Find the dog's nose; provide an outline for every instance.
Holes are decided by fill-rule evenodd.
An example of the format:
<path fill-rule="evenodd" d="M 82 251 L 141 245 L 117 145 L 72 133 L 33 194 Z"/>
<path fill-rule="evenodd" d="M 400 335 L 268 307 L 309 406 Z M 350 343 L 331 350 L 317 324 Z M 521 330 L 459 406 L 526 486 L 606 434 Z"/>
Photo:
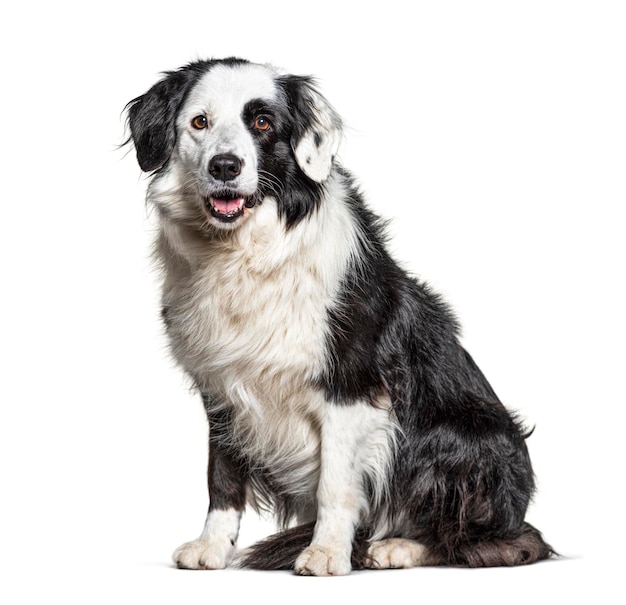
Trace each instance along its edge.
<path fill-rule="evenodd" d="M 231 154 L 219 154 L 212 158 L 209 163 L 209 173 L 216 179 L 226 182 L 234 179 L 240 174 L 242 161 L 239 158 Z"/>

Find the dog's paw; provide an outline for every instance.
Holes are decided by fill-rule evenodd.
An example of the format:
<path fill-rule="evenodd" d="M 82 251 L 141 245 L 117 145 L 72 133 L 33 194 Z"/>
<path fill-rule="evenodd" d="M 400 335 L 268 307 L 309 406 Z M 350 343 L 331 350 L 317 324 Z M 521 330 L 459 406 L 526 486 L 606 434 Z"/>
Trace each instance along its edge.
<path fill-rule="evenodd" d="M 204 569 L 208 570 L 225 569 L 233 557 L 235 548 L 230 542 L 226 543 L 217 543 L 199 539 L 181 545 L 173 554 L 173 560 L 177 567 L 183 569 Z"/>
<path fill-rule="evenodd" d="M 409 568 L 425 564 L 426 555 L 426 547 L 416 541 L 400 538 L 394 538 L 375 542 L 368 549 L 365 561 L 365 566 L 374 569 L 388 569 Z"/>
<path fill-rule="evenodd" d="M 296 561 L 294 569 L 297 574 L 309 576 L 333 576 L 348 575 L 351 570 L 351 553 L 349 549 L 345 549 L 333 546 L 311 545 L 300 554 Z"/>

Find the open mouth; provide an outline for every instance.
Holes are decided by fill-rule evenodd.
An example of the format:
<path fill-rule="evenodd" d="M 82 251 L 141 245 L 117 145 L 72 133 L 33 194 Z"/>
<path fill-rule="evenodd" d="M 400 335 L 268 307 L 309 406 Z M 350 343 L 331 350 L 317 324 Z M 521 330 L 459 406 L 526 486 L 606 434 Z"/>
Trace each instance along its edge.
<path fill-rule="evenodd" d="M 221 221 L 226 222 L 232 222 L 236 220 L 244 214 L 245 208 L 252 208 L 256 203 L 254 196 L 243 196 L 236 193 L 225 192 L 205 197 L 204 199 L 205 205 L 211 215 Z"/>

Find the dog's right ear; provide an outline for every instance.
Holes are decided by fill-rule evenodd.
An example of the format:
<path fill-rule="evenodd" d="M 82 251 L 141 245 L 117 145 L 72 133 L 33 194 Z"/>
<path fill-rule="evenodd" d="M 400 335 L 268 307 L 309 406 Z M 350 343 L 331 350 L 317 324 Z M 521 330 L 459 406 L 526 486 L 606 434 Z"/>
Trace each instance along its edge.
<path fill-rule="evenodd" d="M 293 130 L 291 143 L 294 155 L 298 165 L 309 178 L 318 183 L 324 182 L 330 174 L 342 137 L 342 123 L 340 117 L 315 86 L 312 77 L 288 75 L 278 78 L 287 96 L 293 120 Z"/>
<path fill-rule="evenodd" d="M 170 157 L 176 141 L 176 117 L 189 91 L 200 75 L 199 71 L 192 66 L 187 66 L 177 71 L 167 72 L 164 78 L 142 95 L 129 102 L 126 107 L 128 112 L 128 125 L 131 133 L 127 142 L 133 141 L 136 150 L 138 162 L 142 170 L 147 172 L 156 170 L 162 167 Z"/>

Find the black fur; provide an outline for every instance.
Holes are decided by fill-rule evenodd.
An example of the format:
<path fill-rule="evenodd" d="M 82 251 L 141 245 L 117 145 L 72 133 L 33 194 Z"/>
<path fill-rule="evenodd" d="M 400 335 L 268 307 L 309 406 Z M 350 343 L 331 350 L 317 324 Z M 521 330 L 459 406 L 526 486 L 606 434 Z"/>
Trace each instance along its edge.
<path fill-rule="evenodd" d="M 506 410 L 475 363 L 459 343 L 457 321 L 445 303 L 424 284 L 405 273 L 387 253 L 382 222 L 365 205 L 349 174 L 336 164 L 335 170 L 348 185 L 345 200 L 364 242 L 344 278 L 338 306 L 329 310 L 328 368 L 317 380 L 330 401 L 343 406 L 389 392 L 400 429 L 399 447 L 388 482 L 388 496 L 382 506 L 374 507 L 356 533 L 352 565 L 362 567 L 371 530 L 384 515 L 397 533 L 389 536 L 416 539 L 427 546 L 430 565 L 486 566 L 524 564 L 547 558 L 554 552 L 524 517 L 536 485 L 525 441 L 528 434 L 516 418 Z M 260 159 L 259 202 L 270 192 L 279 199 L 279 212 L 290 229 L 317 211 L 324 197 L 324 186 L 307 177 L 294 159 L 293 150 L 303 133 L 316 127 L 311 78 L 279 76 L 275 79 L 283 95 L 279 102 L 270 105 L 260 100 L 248 103 L 241 118 L 247 123 L 261 112 L 270 118 L 274 127 L 269 135 L 255 133 Z M 176 141 L 175 117 L 191 88 L 217 61 L 196 62 L 174 72 L 129 104 L 129 123 L 140 166 L 145 171 L 155 171 L 167 164 Z M 227 412 L 215 414 L 208 395 L 204 395 L 211 429 L 209 474 L 212 508 L 245 507 L 245 485 L 252 485 L 275 509 L 286 524 L 303 505 L 276 487 L 260 469 L 254 469 L 232 446 Z M 263 568 L 289 568 L 312 537 L 313 525 L 304 525 L 273 537 L 257 545 L 244 559 L 245 565 Z M 315 132 L 314 141 L 319 148 L 323 141 L 321 132 Z M 244 62 L 239 59 L 227 59 L 225 64 Z"/>
<path fill-rule="evenodd" d="M 329 400 L 343 405 L 387 391 L 391 393 L 402 436 L 390 481 L 389 509 L 383 512 L 402 528 L 402 537 L 415 539 L 429 547 L 429 564 L 473 567 L 526 564 L 550 557 L 554 550 L 544 542 L 539 532 L 523 520 L 536 485 L 525 441 L 529 433 L 504 407 L 478 367 L 458 341 L 458 323 L 449 309 L 427 286 L 403 272 L 386 252 L 382 222 L 366 208 L 356 187 L 349 194 L 354 217 L 367 237 L 353 268 L 347 273 L 339 307 L 328 312 L 332 333 L 329 343 L 329 369 L 319 380 L 327 392 Z M 291 530 L 261 544 L 243 560 L 248 567 L 267 568 L 268 563 L 285 569 L 293 565 L 290 557 L 306 546 L 312 532 Z M 353 567 L 362 568 L 368 526 L 364 523 L 353 549 Z M 284 559 L 277 561 L 280 541 L 285 541 Z M 374 527 L 377 511 L 369 521 Z"/>
<path fill-rule="evenodd" d="M 275 128 L 273 137 L 260 145 L 261 159 L 261 173 L 271 174 L 271 183 L 278 183 L 278 187 L 269 187 L 261 190 L 261 196 L 277 189 L 281 200 L 279 211 L 284 217 L 287 227 L 291 228 L 312 212 L 318 208 L 322 198 L 323 185 L 310 179 L 302 172 L 293 158 L 293 150 L 303 133 L 315 124 L 311 108 L 310 90 L 313 84 L 311 79 L 297 76 L 284 76 L 276 80 L 284 94 L 283 103 L 274 106 L 273 115 Z"/>
<path fill-rule="evenodd" d="M 209 442 L 208 482 L 211 487 L 209 510 L 233 508 L 239 511 L 244 511 L 246 503 L 246 478 L 248 473 L 244 472 L 243 462 L 227 444 L 229 420 L 227 411 L 216 412 L 208 396 L 204 394 L 203 399 L 210 427 Z"/>
<path fill-rule="evenodd" d="M 534 490 L 533 474 L 524 439 L 524 429 L 506 410 L 470 356 L 459 344 L 457 322 L 445 304 L 425 286 L 402 271 L 386 252 L 379 222 L 362 204 L 360 195 L 354 189 L 351 195 L 354 220 L 359 221 L 368 241 L 355 262 L 359 264 L 347 275 L 340 308 L 329 311 L 333 330 L 329 357 L 333 362 L 323 380 L 330 399 L 344 403 L 386 390 L 393 394 L 392 400 L 403 433 L 391 483 L 391 506 L 396 516 L 409 514 L 413 527 L 405 535 L 440 548 L 449 562 L 455 561 L 454 554 L 460 543 L 514 535 L 523 527 L 524 515 Z"/>

